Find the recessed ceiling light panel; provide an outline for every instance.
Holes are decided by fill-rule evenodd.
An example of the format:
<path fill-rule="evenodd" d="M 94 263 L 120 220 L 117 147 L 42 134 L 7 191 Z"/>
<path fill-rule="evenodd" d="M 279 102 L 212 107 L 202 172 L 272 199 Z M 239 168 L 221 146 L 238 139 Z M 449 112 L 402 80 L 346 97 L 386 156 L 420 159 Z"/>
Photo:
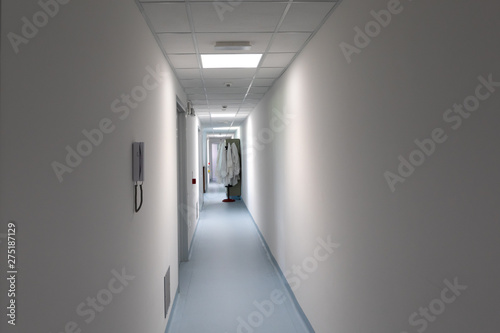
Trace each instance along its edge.
<path fill-rule="evenodd" d="M 213 114 L 212 112 L 211 117 L 214 118 L 229 118 L 234 117 L 237 115 L 233 113 L 234 114 Z"/>
<path fill-rule="evenodd" d="M 208 68 L 257 68 L 261 58 L 263 54 L 202 54 L 201 56 L 203 68 L 207 69 Z"/>
<path fill-rule="evenodd" d="M 213 130 L 218 131 L 231 130 L 236 131 L 236 128 L 234 127 L 217 127 L 213 128 Z"/>

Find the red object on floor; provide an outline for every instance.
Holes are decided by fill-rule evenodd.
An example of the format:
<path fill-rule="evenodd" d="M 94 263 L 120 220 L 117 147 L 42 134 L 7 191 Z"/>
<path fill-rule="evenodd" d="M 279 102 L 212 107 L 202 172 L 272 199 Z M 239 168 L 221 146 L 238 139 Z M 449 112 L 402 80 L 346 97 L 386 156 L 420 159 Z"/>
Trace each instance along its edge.
<path fill-rule="evenodd" d="M 225 199 L 221 202 L 235 202 L 235 200 L 233 199 Z"/>

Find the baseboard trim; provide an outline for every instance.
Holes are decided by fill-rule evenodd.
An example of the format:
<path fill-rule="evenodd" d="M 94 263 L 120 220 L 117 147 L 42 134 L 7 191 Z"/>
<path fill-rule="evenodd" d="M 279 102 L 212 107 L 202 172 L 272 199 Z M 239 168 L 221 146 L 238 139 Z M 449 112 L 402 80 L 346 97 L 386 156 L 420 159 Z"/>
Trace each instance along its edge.
<path fill-rule="evenodd" d="M 290 299 L 303 322 L 307 330 L 311 333 L 315 333 L 314 329 L 312 325 L 306 315 L 296 297 L 283 272 L 276 259 L 272 253 L 266 240 L 265 239 L 247 206 L 245 202 L 245 207 L 247 210 L 257 231 L 263 245 L 271 261 L 279 275 L 286 290 Z"/>

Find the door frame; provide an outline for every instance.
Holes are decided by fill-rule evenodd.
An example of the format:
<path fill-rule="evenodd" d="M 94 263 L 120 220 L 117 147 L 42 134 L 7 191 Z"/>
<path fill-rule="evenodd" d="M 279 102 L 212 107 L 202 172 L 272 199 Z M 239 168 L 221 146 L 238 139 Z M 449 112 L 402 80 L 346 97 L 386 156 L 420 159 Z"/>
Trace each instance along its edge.
<path fill-rule="evenodd" d="M 188 240 L 188 232 L 187 199 L 187 185 L 186 181 L 187 173 L 187 154 L 186 149 L 187 147 L 186 108 L 177 97 L 176 129 L 177 137 L 177 202 L 178 224 L 178 255 L 179 263 L 188 261 L 189 257 Z"/>

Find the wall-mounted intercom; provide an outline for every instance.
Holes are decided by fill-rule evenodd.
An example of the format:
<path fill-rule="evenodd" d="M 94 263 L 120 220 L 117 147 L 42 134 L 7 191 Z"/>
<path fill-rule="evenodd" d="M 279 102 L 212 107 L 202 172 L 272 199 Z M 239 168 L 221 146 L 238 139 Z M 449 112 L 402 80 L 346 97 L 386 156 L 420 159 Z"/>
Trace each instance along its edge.
<path fill-rule="evenodd" d="M 133 142 L 132 147 L 132 178 L 135 185 L 134 189 L 135 199 L 135 212 L 139 212 L 142 206 L 143 202 L 143 192 L 144 170 L 144 142 Z M 138 185 L 140 188 L 141 196 L 140 204 L 138 205 L 137 195 Z"/>
<path fill-rule="evenodd" d="M 144 181 L 144 142 L 134 142 L 132 147 L 133 157 L 133 181 L 136 182 L 140 182 Z"/>

